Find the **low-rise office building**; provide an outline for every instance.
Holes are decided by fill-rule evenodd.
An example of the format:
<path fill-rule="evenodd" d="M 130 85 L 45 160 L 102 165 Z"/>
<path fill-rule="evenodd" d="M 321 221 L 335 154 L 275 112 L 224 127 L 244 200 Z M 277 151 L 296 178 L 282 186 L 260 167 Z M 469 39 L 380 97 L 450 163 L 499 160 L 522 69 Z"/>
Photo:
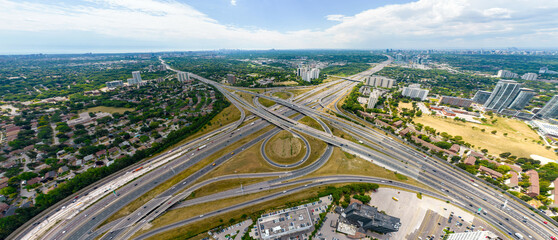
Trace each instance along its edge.
<path fill-rule="evenodd" d="M 446 96 L 442 96 L 440 100 L 440 103 L 454 106 L 463 107 L 470 107 L 474 100 L 470 99 L 456 97 Z"/>
<path fill-rule="evenodd" d="M 377 211 L 377 208 L 359 203 L 354 202 L 345 209 L 343 214 L 346 220 L 360 228 L 376 232 L 383 233 L 397 232 L 401 224 L 400 219 L 395 217 L 389 216 L 381 213 Z"/>

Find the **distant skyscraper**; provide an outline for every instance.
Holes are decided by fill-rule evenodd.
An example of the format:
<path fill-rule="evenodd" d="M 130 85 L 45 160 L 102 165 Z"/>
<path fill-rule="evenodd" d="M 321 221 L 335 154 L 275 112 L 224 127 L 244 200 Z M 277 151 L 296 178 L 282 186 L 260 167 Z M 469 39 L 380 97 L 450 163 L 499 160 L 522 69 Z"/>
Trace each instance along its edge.
<path fill-rule="evenodd" d="M 177 75 L 178 81 L 183 82 L 189 82 L 190 80 L 190 78 L 189 73 L 185 72 L 181 72 L 177 73 Z"/>
<path fill-rule="evenodd" d="M 522 110 L 529 102 L 535 95 L 535 93 L 532 89 L 522 88 L 521 88 L 519 93 L 515 99 L 513 101 L 509 107 L 510 108 L 517 110 Z"/>
<path fill-rule="evenodd" d="M 507 70 L 499 70 L 497 74 L 497 77 L 504 78 L 518 78 L 518 74 L 512 72 Z"/>
<path fill-rule="evenodd" d="M 538 77 L 539 76 L 535 73 L 525 73 L 521 78 L 525 80 L 536 80 Z"/>
<path fill-rule="evenodd" d="M 485 109 L 490 111 L 499 112 L 509 107 L 513 101 L 518 95 L 521 87 L 521 85 L 515 81 L 511 80 L 500 80 L 491 94 L 489 98 L 484 105 Z"/>
<path fill-rule="evenodd" d="M 429 90 L 420 88 L 420 84 L 412 84 L 407 87 L 404 87 L 402 91 L 402 95 L 407 97 L 414 98 L 418 98 L 422 100 L 425 100 L 429 92 Z"/>
<path fill-rule="evenodd" d="M 132 74 L 133 78 L 129 79 L 128 78 L 128 83 L 129 85 L 133 85 L 140 84 L 141 82 L 141 76 L 140 71 L 133 71 Z"/>
<path fill-rule="evenodd" d="M 228 74 L 226 75 L 227 81 L 228 83 L 232 85 L 236 83 L 236 77 L 232 74 Z"/>
<path fill-rule="evenodd" d="M 480 90 L 478 91 L 477 91 L 473 98 L 473 101 L 476 103 L 481 104 L 485 104 L 488 99 L 490 96 L 492 92 L 484 91 Z"/>
<path fill-rule="evenodd" d="M 546 118 L 546 119 L 551 118 L 558 118 L 558 95 L 556 95 L 552 97 L 550 101 L 546 103 L 544 107 L 537 112 L 537 117 Z"/>
<path fill-rule="evenodd" d="M 140 71 L 133 71 L 132 74 L 133 78 L 138 82 L 141 82 L 142 81 L 141 76 L 141 75 Z"/>
<path fill-rule="evenodd" d="M 393 79 L 388 78 L 381 76 L 370 76 L 365 79 L 365 84 L 368 85 L 378 87 L 388 88 L 392 88 L 396 81 Z"/>

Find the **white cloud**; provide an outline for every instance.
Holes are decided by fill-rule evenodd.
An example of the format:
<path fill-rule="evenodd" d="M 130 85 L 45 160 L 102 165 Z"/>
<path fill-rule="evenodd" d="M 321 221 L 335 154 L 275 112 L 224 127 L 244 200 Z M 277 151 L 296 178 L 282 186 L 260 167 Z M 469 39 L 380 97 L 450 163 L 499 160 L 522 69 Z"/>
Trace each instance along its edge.
<path fill-rule="evenodd" d="M 346 17 L 343 15 L 337 14 L 335 15 L 327 15 L 326 18 L 327 20 L 334 21 L 340 21 L 338 22 L 344 21 L 342 20 Z"/>
<path fill-rule="evenodd" d="M 103 36 L 158 43 L 162 46 L 179 49 L 256 48 L 412 48 L 526 46 L 556 47 L 558 40 L 558 1 L 546 0 L 489 0 L 457 0 L 453 1 L 439 0 L 421 0 L 409 3 L 388 5 L 373 9 L 365 10 L 353 16 L 347 16 L 339 14 L 327 15 L 325 19 L 336 23 L 332 26 L 325 29 L 280 32 L 272 29 L 260 29 L 236 27 L 221 23 L 188 5 L 172 0 L 88 0 L 84 2 L 68 4 L 45 2 L 40 3 L 11 0 L 0 0 L 0 32 L 21 31 L 35 33 L 39 36 L 45 31 L 81 31 Z M 231 0 L 231 5 L 235 5 L 237 0 Z"/>

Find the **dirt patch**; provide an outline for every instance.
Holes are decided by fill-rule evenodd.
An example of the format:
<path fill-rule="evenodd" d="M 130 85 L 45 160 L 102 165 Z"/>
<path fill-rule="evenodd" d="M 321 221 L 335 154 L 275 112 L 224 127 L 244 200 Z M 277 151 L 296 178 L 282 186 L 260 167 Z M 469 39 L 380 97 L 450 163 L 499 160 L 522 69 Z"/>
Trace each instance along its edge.
<path fill-rule="evenodd" d="M 269 140 L 266 146 L 266 152 L 272 160 L 282 163 L 291 162 L 296 162 L 304 156 L 306 148 L 302 140 L 296 137 L 291 133 L 287 131 L 281 131 Z"/>

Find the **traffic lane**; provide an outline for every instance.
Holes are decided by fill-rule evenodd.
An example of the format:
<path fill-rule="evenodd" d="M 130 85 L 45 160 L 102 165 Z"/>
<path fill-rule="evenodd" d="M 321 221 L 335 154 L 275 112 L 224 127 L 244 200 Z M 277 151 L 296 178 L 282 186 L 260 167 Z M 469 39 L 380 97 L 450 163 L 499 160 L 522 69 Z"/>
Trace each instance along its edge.
<path fill-rule="evenodd" d="M 143 165 L 147 163 L 152 163 L 152 164 L 160 160 L 159 158 L 162 158 L 167 157 L 171 154 L 164 154 L 148 161 L 148 162 L 143 161 L 140 165 Z M 184 144 L 178 147 L 179 148 L 181 148 L 190 144 L 190 145 L 196 142 L 190 142 L 190 143 Z M 58 230 L 60 231 L 65 228 L 62 225 L 64 224 L 60 224 L 56 227 L 60 228 L 62 228 Z M 85 216 L 87 216 L 87 212 L 82 212 L 81 216 L 83 216 L 85 213 Z M 211 134 L 217 131 L 221 131 L 219 129 L 210 133 L 208 134 Z M 90 209 L 91 211 L 95 209 L 95 207 L 90 207 Z M 200 139 L 201 139 L 205 137 L 205 134 L 204 136 L 197 138 Z M 174 149 L 169 151 L 166 153 L 171 153 Z M 100 201 L 106 200 L 106 198 L 105 198 Z M 146 177 L 144 176 L 146 175 L 142 176 L 142 177 Z M 139 181 L 141 181 L 141 177 L 140 179 Z M 132 185 L 128 185 L 128 187 L 130 186 Z M 119 191 L 121 190 L 123 189 L 119 189 Z M 75 217 L 79 217 L 79 214 L 78 216 Z M 179 160 L 181 159 L 176 159 Z M 115 176 L 118 177 L 120 176 Z M 108 195 L 111 196 L 113 195 Z"/>
<path fill-rule="evenodd" d="M 170 196 L 180 191 L 188 185 L 184 184 L 195 181 L 195 180 L 211 170 L 216 166 L 221 164 L 233 156 L 229 154 L 227 154 L 218 159 L 214 162 L 215 166 L 212 164 L 204 168 L 190 176 L 185 180 L 178 183 L 174 186 L 161 194 L 157 197 L 164 196 Z M 248 148 L 256 143 L 260 141 L 268 135 L 272 133 L 272 130 L 259 136 L 252 140 L 248 143 L 232 151 L 235 152 L 240 152 L 246 148 Z M 134 221 L 140 220 L 139 218 L 135 216 Z M 151 209 L 152 205 L 148 205 Z M 175 186 L 179 186 L 178 188 Z"/>
<path fill-rule="evenodd" d="M 170 178 L 172 174 L 163 174 L 158 177 L 150 179 L 144 179 L 147 184 L 142 185 L 123 196 L 117 199 L 113 199 L 110 207 L 101 209 L 94 217 L 95 219 L 85 222 L 83 226 L 72 234 L 67 237 L 70 239 L 76 239 L 87 232 L 110 216 L 116 210 L 121 208 L 138 197 L 142 195 L 153 188 L 159 183 Z M 179 172 L 193 165 L 211 154 L 206 150 L 201 153 L 196 155 L 189 161 L 185 161 L 174 169 Z M 262 124 L 257 126 L 255 125 L 245 130 L 242 134 L 248 135 L 264 128 L 264 125 L 268 123 L 262 122 Z M 231 137 L 229 141 L 235 142 L 243 138 L 240 133 Z M 225 143 L 213 146 L 211 149 L 221 149 L 225 147 Z M 211 152 L 219 151 L 217 150 L 212 150 Z M 171 169 L 165 169 L 169 171 Z"/>
<path fill-rule="evenodd" d="M 239 204 L 231 206 L 192 218 L 184 220 L 162 227 L 141 235 L 135 239 L 145 239 L 149 237 L 153 236 L 157 234 L 180 226 L 185 225 L 207 218 L 219 215 L 220 214 L 231 211 L 244 208 L 253 205 L 264 202 L 287 195 L 296 192 L 304 190 L 312 187 L 331 184 L 337 183 L 356 182 L 360 182 L 379 183 L 384 180 L 378 180 L 380 179 L 369 180 L 364 178 L 360 178 L 350 177 L 350 178 L 334 180 L 325 180 L 313 183 L 310 183 L 304 186 L 301 186 L 281 192 L 276 193 L 268 195 L 258 199 L 252 200 Z M 409 190 L 416 191 L 421 189 L 417 187 L 410 185 L 406 185 L 395 182 L 391 183 L 381 183 L 387 185 L 401 187 L 409 187 Z"/>

